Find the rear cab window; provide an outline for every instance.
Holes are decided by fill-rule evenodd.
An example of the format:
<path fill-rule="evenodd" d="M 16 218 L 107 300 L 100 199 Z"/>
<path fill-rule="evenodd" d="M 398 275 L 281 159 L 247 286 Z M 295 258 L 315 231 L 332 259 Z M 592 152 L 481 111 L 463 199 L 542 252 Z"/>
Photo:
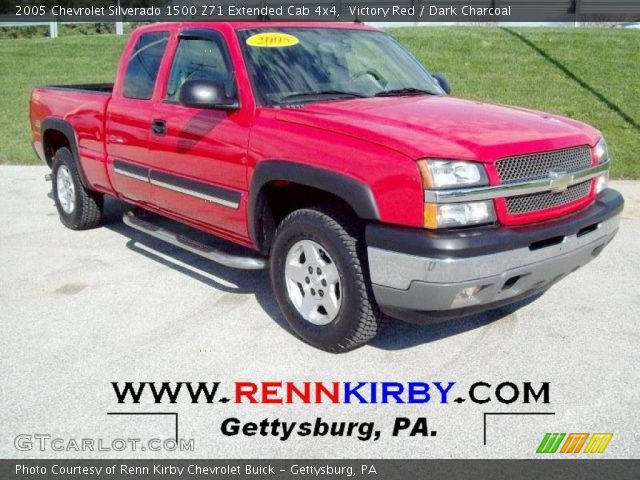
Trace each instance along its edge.
<path fill-rule="evenodd" d="M 152 97 L 159 70 L 163 55 L 169 39 L 169 32 L 162 31 L 158 32 L 151 32 L 142 34 L 138 39 L 129 59 L 124 78 L 123 89 L 123 97 L 134 99 L 148 100 Z"/>

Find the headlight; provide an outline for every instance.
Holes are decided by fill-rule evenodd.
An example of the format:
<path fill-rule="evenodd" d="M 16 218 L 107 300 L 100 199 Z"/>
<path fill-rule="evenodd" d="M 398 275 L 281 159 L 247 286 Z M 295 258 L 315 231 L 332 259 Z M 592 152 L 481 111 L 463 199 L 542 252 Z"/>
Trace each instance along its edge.
<path fill-rule="evenodd" d="M 598 164 L 602 164 L 611 160 L 610 159 L 607 144 L 605 138 L 601 136 L 601 138 L 596 145 L 594 150 L 594 154 L 598 160 Z M 595 191 L 596 195 L 600 194 L 603 190 L 607 188 L 608 184 L 609 176 L 609 172 L 607 171 L 595 178 Z"/>
<path fill-rule="evenodd" d="M 609 154 L 607 144 L 605 139 L 606 138 L 602 137 L 595 146 L 594 153 L 597 159 L 599 164 L 609 161 Z"/>
<path fill-rule="evenodd" d="M 607 171 L 596 177 L 595 192 L 596 195 L 600 194 L 603 190 L 607 188 L 608 184 L 609 176 L 609 172 Z"/>
<path fill-rule="evenodd" d="M 484 168 L 482 164 L 464 161 L 427 159 L 418 161 L 418 164 L 425 189 L 438 189 L 462 187 L 488 185 L 488 180 Z"/>
<path fill-rule="evenodd" d="M 460 203 L 437 204 L 433 203 L 426 203 L 424 211 L 424 226 L 431 229 L 444 228 L 450 228 L 466 226 L 486 224 L 495 222 L 496 218 L 492 200 L 484 201 Z"/>
<path fill-rule="evenodd" d="M 425 189 L 436 190 L 451 188 L 462 188 L 488 185 L 487 175 L 482 164 L 466 161 L 431 159 L 418 160 L 418 165 Z M 438 204 L 434 203 L 425 203 L 424 210 L 424 226 L 431 229 L 459 227 L 491 223 L 495 222 L 496 218 L 492 200 L 471 202 Z"/>

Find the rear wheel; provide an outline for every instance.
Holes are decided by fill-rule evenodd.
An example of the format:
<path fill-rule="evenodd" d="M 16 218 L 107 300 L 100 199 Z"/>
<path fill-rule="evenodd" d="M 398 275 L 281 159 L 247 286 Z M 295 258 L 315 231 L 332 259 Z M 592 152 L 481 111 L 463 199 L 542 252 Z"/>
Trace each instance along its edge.
<path fill-rule="evenodd" d="M 278 226 L 272 250 L 270 270 L 271 280 L 276 298 L 286 320 L 295 333 L 305 341 L 323 350 L 337 353 L 354 349 L 366 343 L 376 336 L 381 327 L 381 317 L 371 291 L 366 265 L 366 250 L 360 234 L 353 221 L 347 218 L 335 209 L 323 208 L 310 208 L 296 211 L 287 216 Z"/>
<path fill-rule="evenodd" d="M 99 225 L 102 216 L 103 204 L 103 195 L 87 190 L 82 183 L 75 162 L 69 149 L 61 148 L 55 154 L 52 167 L 52 183 L 54 200 L 62 223 L 70 229 L 79 230 L 93 228 Z"/>

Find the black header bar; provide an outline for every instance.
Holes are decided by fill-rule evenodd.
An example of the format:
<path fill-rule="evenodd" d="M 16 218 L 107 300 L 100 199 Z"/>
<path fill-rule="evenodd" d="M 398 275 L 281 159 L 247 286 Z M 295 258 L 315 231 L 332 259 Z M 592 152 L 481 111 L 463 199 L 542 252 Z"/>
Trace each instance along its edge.
<path fill-rule="evenodd" d="M 190 480 L 233 479 L 258 479 L 289 480 L 305 478 L 320 480 L 349 478 L 389 480 L 426 479 L 467 480 L 490 479 L 494 480 L 539 479 L 595 479 L 636 480 L 640 465 L 640 460 L 587 460 L 583 459 L 561 460 L 319 460 L 199 460 L 171 460 L 163 459 L 133 460 L 123 459 L 101 460 L 0 460 L 0 477 L 4 480 L 27 479 L 78 479 L 141 480 L 186 479 Z"/>
<path fill-rule="evenodd" d="M 245 21 L 250 20 L 376 22 L 471 22 L 475 23 L 498 22 L 611 22 L 640 21 L 640 0 L 390 0 L 113 0 L 16 0 L 0 2 L 0 22 L 14 23 L 59 21 L 64 22 L 120 22 L 193 21 Z"/>

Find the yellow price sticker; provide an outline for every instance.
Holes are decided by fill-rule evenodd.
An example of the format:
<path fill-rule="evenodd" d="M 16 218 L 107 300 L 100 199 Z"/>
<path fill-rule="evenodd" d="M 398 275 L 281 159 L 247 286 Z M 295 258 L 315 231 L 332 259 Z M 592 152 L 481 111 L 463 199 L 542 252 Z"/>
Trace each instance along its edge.
<path fill-rule="evenodd" d="M 292 46 L 299 43 L 299 39 L 293 35 L 277 32 L 264 32 L 266 33 L 261 33 L 250 36 L 246 41 L 247 45 L 254 47 L 279 48 Z"/>

